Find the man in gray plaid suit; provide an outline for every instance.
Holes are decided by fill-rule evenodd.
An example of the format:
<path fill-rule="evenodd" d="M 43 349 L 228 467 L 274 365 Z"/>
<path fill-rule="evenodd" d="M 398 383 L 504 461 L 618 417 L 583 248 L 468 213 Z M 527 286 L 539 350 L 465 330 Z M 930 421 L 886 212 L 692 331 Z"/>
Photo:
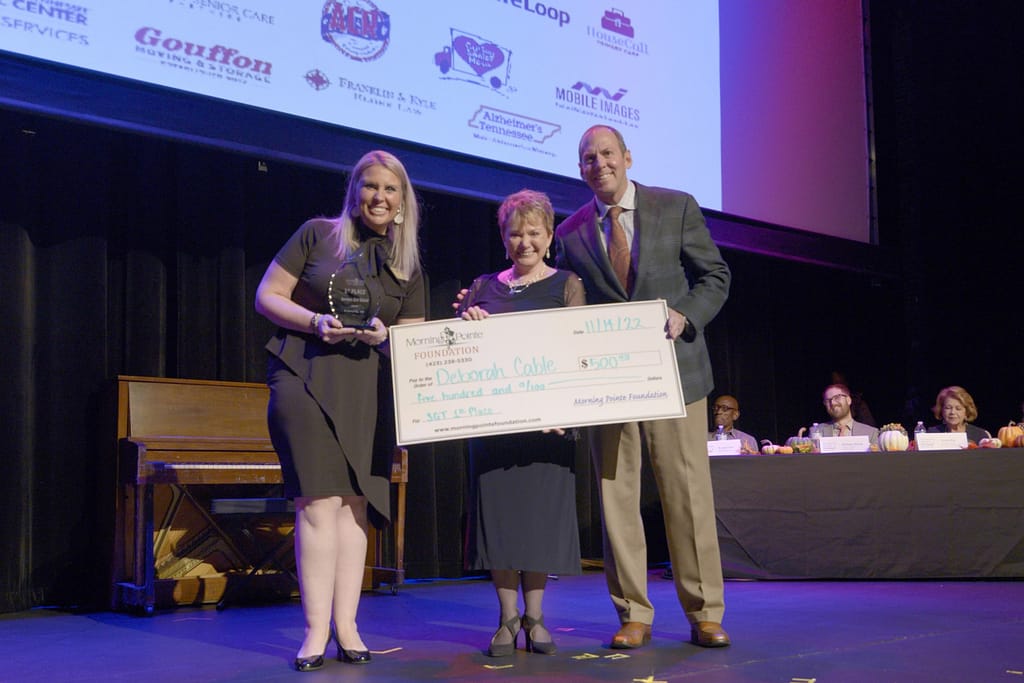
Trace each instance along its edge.
<path fill-rule="evenodd" d="M 640 509 L 642 443 L 646 442 L 658 484 L 676 592 L 691 627 L 690 642 L 705 647 L 724 647 L 731 643 L 721 624 L 724 611 L 723 582 L 706 439 L 708 429 L 706 399 L 712 388 L 712 374 L 703 331 L 727 300 L 731 274 L 711 236 L 696 200 L 687 193 L 636 184 L 626 177 L 633 160 L 619 131 L 603 125 L 587 129 L 579 144 L 580 176 L 594 192 L 594 198 L 559 225 L 556 231 L 557 266 L 577 272 L 585 285 L 588 304 L 664 299 L 670 309 L 665 333 L 673 340 L 688 414 L 683 418 L 598 426 L 588 430 L 602 506 L 605 575 L 621 626 L 610 642 L 613 648 L 637 648 L 650 641 L 654 610 L 647 593 L 647 551 Z"/>

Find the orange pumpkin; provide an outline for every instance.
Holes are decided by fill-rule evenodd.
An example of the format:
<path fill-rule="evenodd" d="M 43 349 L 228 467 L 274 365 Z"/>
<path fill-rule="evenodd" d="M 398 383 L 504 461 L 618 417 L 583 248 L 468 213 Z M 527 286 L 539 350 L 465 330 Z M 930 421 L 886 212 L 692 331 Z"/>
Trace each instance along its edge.
<path fill-rule="evenodd" d="M 1019 448 L 1024 448 L 1024 433 L 1015 439 L 1012 446 Z"/>
<path fill-rule="evenodd" d="M 1018 437 L 1024 435 L 1024 428 L 1011 421 L 1008 425 L 999 429 L 997 437 L 1005 447 L 1013 447 Z"/>

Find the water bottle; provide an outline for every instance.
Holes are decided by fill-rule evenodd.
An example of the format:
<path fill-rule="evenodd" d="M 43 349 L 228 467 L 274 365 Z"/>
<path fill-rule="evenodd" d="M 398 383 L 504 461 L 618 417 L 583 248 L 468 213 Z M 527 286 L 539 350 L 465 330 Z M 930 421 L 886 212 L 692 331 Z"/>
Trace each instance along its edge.
<path fill-rule="evenodd" d="M 724 431 L 724 425 L 718 425 L 716 431 L 714 439 L 718 441 L 727 440 L 727 436 Z"/>
<path fill-rule="evenodd" d="M 916 425 L 914 429 L 914 439 L 916 444 L 918 435 L 926 432 L 926 429 L 922 421 L 917 421 Z"/>
<path fill-rule="evenodd" d="M 812 442 L 814 452 L 820 452 L 820 442 L 822 435 L 820 424 L 816 422 L 811 425 L 809 436 Z"/>

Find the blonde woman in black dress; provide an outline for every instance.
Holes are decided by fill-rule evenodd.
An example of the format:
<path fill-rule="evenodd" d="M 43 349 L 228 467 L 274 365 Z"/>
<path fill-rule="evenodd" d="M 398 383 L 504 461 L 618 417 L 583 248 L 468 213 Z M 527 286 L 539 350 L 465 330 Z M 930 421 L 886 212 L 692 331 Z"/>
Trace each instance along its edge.
<path fill-rule="evenodd" d="M 534 432 L 470 439 L 470 501 L 468 507 L 467 568 L 490 570 L 500 606 L 499 627 L 487 648 L 490 656 L 512 655 L 522 629 L 527 651 L 553 655 L 557 648 L 544 622 L 542 603 L 548 574 L 580 574 L 580 554 L 575 498 L 574 446 L 559 434 Z M 461 304 L 462 318 L 481 320 L 491 314 L 586 304 L 582 283 L 573 272 L 555 269 L 544 262 L 553 238 L 554 214 L 549 200 L 545 194 L 524 189 L 506 198 L 498 212 L 501 235 L 512 267 L 476 278 Z M 543 354 L 544 348 L 531 348 L 527 329 L 523 332 L 524 353 Z M 523 593 L 524 615 L 519 615 L 519 590 Z"/>
<path fill-rule="evenodd" d="M 379 401 L 388 399 L 386 386 L 378 391 L 382 358 L 391 324 L 423 321 L 425 306 L 417 240 L 419 216 L 416 196 L 402 163 L 388 152 L 376 151 L 365 154 L 352 171 L 340 217 L 312 219 L 304 223 L 275 256 L 256 291 L 256 310 L 280 327 L 269 343 L 268 382 L 271 392 L 268 414 L 269 432 L 281 463 L 286 495 L 296 501 L 295 549 L 306 634 L 293 662 L 297 671 L 312 671 L 323 666 L 326 647 L 333 632 L 341 662 L 366 663 L 371 656 L 357 629 L 356 618 L 366 555 L 368 521 L 387 520 L 390 512 L 389 472 L 393 435 L 378 427 Z M 340 306 L 353 300 L 365 307 L 365 319 L 342 323 Z"/>

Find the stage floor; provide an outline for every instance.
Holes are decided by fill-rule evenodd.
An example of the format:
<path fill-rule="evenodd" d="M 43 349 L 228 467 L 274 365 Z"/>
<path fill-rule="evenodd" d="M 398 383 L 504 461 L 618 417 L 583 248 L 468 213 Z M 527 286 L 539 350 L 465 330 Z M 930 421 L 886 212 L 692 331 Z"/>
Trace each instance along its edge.
<path fill-rule="evenodd" d="M 1024 581 L 788 582 L 727 581 L 725 625 L 734 642 L 730 648 L 707 650 L 688 644 L 688 627 L 677 604 L 672 584 L 652 569 L 649 582 L 657 613 L 652 644 L 636 651 L 610 650 L 607 644 L 617 625 L 600 571 L 549 582 L 545 617 L 560 649 L 554 657 L 517 651 L 513 657 L 492 660 L 483 653 L 497 624 L 497 604 L 490 583 L 483 580 L 407 583 L 394 595 L 385 591 L 364 594 L 360 609 L 360 630 L 375 659 L 367 666 L 353 666 L 330 659 L 321 670 L 300 675 L 288 668 L 303 634 L 299 602 L 210 608 L 186 608 L 145 617 L 110 612 L 79 614 L 43 609 L 0 616 L 0 681 L 112 681 L 153 682 L 365 680 L 380 683 L 419 681 L 528 681 L 652 683 L 678 681 L 709 683 L 965 683 L 1024 683 Z"/>

